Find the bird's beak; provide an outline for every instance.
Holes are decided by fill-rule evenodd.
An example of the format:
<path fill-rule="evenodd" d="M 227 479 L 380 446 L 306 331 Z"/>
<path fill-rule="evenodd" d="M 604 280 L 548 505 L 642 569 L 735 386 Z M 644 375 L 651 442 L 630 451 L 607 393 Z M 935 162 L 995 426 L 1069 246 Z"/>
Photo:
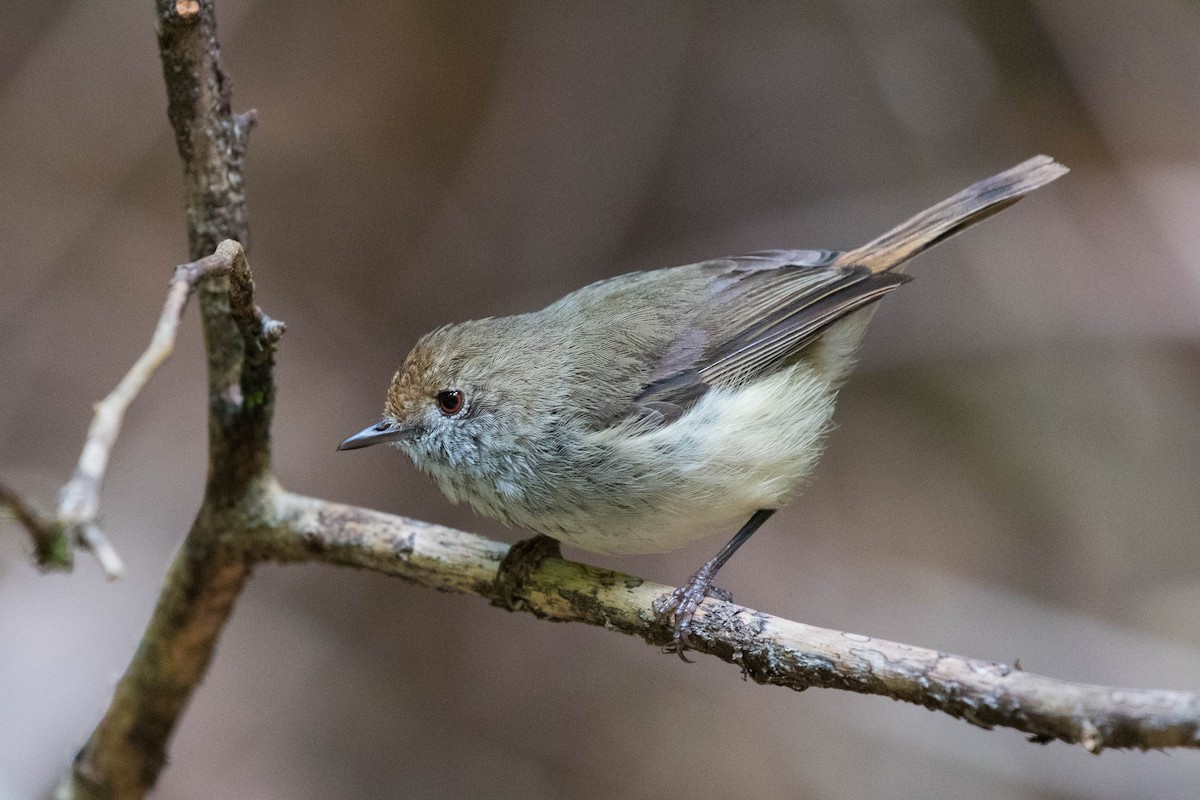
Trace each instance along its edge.
<path fill-rule="evenodd" d="M 337 450 L 342 451 L 362 448 L 377 444 L 397 441 L 408 437 L 414 432 L 411 428 L 404 426 L 385 417 L 376 423 L 347 438 L 338 445 Z"/>

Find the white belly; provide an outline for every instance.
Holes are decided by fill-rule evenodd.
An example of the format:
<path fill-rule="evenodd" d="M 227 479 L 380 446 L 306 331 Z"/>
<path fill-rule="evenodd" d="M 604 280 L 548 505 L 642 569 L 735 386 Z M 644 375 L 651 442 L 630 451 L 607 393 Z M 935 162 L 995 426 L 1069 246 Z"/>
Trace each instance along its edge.
<path fill-rule="evenodd" d="M 815 465 L 833 411 L 835 394 L 824 379 L 804 363 L 743 388 L 711 390 L 679 420 L 654 431 L 636 433 L 624 425 L 593 434 L 595 445 L 612 449 L 614 464 L 628 463 L 637 474 L 649 473 L 635 500 L 604 515 L 564 512 L 554 522 L 554 537 L 589 551 L 626 554 L 670 551 L 721 530 L 730 535 L 757 510 L 781 507 Z"/>

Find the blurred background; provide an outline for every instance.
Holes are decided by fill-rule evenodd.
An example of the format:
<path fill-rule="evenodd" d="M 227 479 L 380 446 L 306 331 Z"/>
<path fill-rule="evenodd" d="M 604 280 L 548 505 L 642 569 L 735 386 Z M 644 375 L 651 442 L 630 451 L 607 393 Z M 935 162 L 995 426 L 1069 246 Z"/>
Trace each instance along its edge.
<path fill-rule="evenodd" d="M 805 495 L 777 517 L 721 573 L 739 602 L 796 620 L 987 658 L 1068 680 L 1200 690 L 1200 70 L 1200 7 L 1187 0 L 1106 0 L 571 3 L 243 2 L 220 4 L 220 32 L 237 108 L 260 110 L 246 168 L 259 303 L 290 326 L 280 351 L 275 461 L 287 488 L 513 539 L 520 535 L 451 505 L 395 451 L 334 452 L 336 443 L 379 415 L 387 380 L 419 333 L 448 321 L 534 309 L 595 278 L 769 247 L 853 247 L 971 182 L 1044 152 L 1072 167 L 1069 176 L 919 260 L 915 282 L 883 302 L 840 407 L 826 455 Z M 260 568 L 240 601 L 209 676 L 183 719 L 158 798 L 600 797 L 689 795 L 767 797 L 1186 798 L 1200 785 L 1200 752 L 1089 754 L 1061 744 L 1041 746 L 878 697 L 757 687 L 711 658 L 687 667 L 640 642 L 588 627 L 552 625 L 378 576 L 321 566 Z M 0 50 L 0 476 L 48 507 L 74 465 L 91 410 L 146 344 L 174 264 L 186 260 L 180 168 L 170 133 L 149 4 L 3 2 Z M 149 617 L 163 572 L 197 505 L 205 471 L 203 362 L 194 307 L 175 355 L 131 410 L 103 493 L 104 527 L 129 564 L 126 578 L 108 585 L 85 555 L 73 575 L 38 575 L 23 534 L 7 522 L 0 533 L 0 799 L 39 797 L 92 730 Z M 668 583 L 684 580 L 724 539 L 661 557 L 576 557 Z"/>

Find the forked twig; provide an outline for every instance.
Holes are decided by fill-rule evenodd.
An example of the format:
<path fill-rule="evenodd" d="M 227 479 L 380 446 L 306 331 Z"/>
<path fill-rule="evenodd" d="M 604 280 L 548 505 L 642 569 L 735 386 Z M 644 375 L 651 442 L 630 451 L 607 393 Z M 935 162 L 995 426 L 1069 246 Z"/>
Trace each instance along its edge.
<path fill-rule="evenodd" d="M 70 549 L 73 542 L 90 551 L 97 559 L 106 577 L 113 580 L 123 573 L 124 567 L 119 555 L 99 527 L 99 496 L 108 465 L 127 410 L 156 371 L 172 353 L 181 319 L 188 300 L 202 281 L 212 276 L 237 274 L 244 277 L 241 284 L 249 281 L 243 250 L 239 243 L 226 239 L 210 256 L 176 267 L 163 308 L 148 346 L 112 391 L 94 406 L 94 413 L 74 474 L 60 492 L 55 515 L 49 518 L 39 514 L 13 490 L 0 485 L 0 504 L 11 509 L 15 518 L 29 531 L 34 540 L 38 563 L 47 568 L 70 568 L 72 561 Z M 282 323 L 267 319 L 257 309 L 263 335 L 273 339 L 282 334 Z"/>

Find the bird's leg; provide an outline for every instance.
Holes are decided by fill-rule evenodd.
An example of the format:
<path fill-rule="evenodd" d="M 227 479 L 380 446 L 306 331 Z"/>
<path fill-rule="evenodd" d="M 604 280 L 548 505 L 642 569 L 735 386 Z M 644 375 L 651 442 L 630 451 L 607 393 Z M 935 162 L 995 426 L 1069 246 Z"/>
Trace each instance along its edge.
<path fill-rule="evenodd" d="M 714 596 L 726 601 L 733 599 L 731 594 L 713 586 L 712 581 L 719 570 L 738 549 L 776 510 L 763 509 L 756 512 L 718 553 L 695 573 L 686 584 L 668 595 L 664 595 L 655 605 L 658 623 L 668 625 L 673 618 L 673 640 L 667 647 L 667 652 L 675 652 L 685 661 L 689 661 L 683 651 L 690 646 L 688 636 L 690 625 L 696 610 L 707 596 Z"/>
<path fill-rule="evenodd" d="M 501 562 L 495 581 L 495 595 L 494 604 L 513 610 L 517 608 L 520 601 L 519 594 L 524 588 L 532 572 L 539 568 L 547 558 L 562 558 L 559 541 L 540 533 L 530 538 L 519 541 L 512 545 Z"/>

